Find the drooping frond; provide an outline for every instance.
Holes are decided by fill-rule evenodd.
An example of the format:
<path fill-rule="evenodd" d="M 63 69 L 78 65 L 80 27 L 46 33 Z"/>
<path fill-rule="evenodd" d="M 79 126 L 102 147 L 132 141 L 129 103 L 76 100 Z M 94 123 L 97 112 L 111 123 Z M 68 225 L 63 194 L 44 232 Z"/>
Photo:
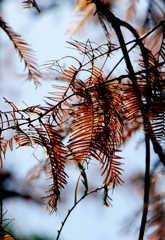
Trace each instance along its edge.
<path fill-rule="evenodd" d="M 121 163 L 116 160 L 121 158 L 115 155 L 115 152 L 118 152 L 117 148 L 120 146 L 121 137 L 120 132 L 122 128 L 122 121 L 124 117 L 121 115 L 123 114 L 118 111 L 118 107 L 120 104 L 119 96 L 115 93 L 115 85 L 112 84 L 110 87 L 103 84 L 104 79 L 100 70 L 96 68 L 90 70 L 92 75 L 87 79 L 85 83 L 80 81 L 73 84 L 74 90 L 77 95 L 81 97 L 80 103 L 76 104 L 76 107 L 72 114 L 73 120 L 71 126 L 72 133 L 70 138 L 68 147 L 70 151 L 69 158 L 77 162 L 82 162 L 86 161 L 89 162 L 93 158 L 99 161 L 102 165 L 103 173 L 106 173 L 105 182 L 107 186 L 111 183 L 117 184 L 120 183 L 120 167 Z"/>
<path fill-rule="evenodd" d="M 77 17 L 81 20 L 76 20 L 69 29 L 68 33 L 70 37 L 71 36 L 73 35 L 82 29 L 87 22 L 89 22 L 94 14 L 95 8 L 94 4 L 90 4 L 93 2 L 90 0 L 76 0 L 75 3 L 76 6 L 75 11 L 77 13 Z M 108 5 L 112 2 L 108 0 L 103 0 L 104 4 Z"/>
<path fill-rule="evenodd" d="M 7 146 L 11 147 L 14 139 L 19 147 L 38 145 L 44 148 L 47 154 L 47 161 L 50 167 L 49 169 L 53 182 L 49 193 L 50 200 L 47 202 L 50 208 L 56 210 L 61 190 L 66 183 L 66 175 L 64 168 L 67 159 L 74 161 L 82 166 L 85 161 L 89 167 L 92 161 L 98 161 L 101 166 L 101 172 L 104 177 L 104 183 L 105 191 L 103 197 L 105 205 L 108 205 L 108 187 L 111 183 L 114 186 L 122 182 L 121 177 L 121 157 L 117 156 L 121 145 L 127 141 L 135 131 L 142 127 L 147 135 L 153 143 L 155 150 L 155 144 L 160 148 L 160 142 L 165 139 L 165 90 L 164 77 L 162 71 L 164 64 L 161 57 L 164 59 L 164 37 L 160 48 L 158 60 L 143 42 L 145 36 L 140 37 L 136 31 L 132 26 L 116 17 L 111 10 L 104 5 L 103 1 L 95 0 L 91 1 L 79 1 L 80 10 L 83 11 L 89 6 L 95 6 L 86 3 L 95 3 L 99 18 L 108 40 L 106 44 L 99 45 L 89 40 L 85 43 L 74 41 L 70 44 L 79 52 L 82 57 L 82 62 L 72 56 L 71 58 L 75 60 L 78 67 L 71 65 L 65 69 L 59 60 L 47 65 L 49 69 L 57 74 L 56 79 L 64 82 L 68 86 L 62 86 L 54 85 L 46 98 L 45 105 L 30 106 L 25 109 L 19 110 L 12 102 L 6 101 L 13 110 L 0 113 L 2 132 L 6 130 L 11 129 L 15 131 L 14 137 L 10 141 L 1 138 L 2 145 L 0 150 L 3 156 L 6 152 Z M 109 27 L 113 27 L 118 39 L 117 46 L 109 41 Z M 135 37 L 131 42 L 126 43 L 121 27 L 125 27 Z M 115 76 L 115 71 L 123 60 L 125 61 L 126 70 L 123 70 L 124 74 L 119 76 Z M 135 70 L 132 61 L 132 53 L 134 49 L 137 54 L 138 70 Z M 119 50 L 121 54 L 117 63 L 113 63 L 113 55 Z M 66 149 L 61 138 L 67 135 L 69 139 Z M 165 158 L 162 151 L 162 158 Z M 88 191 L 87 184 L 86 185 L 86 191 Z M 61 131 L 65 131 L 64 135 Z"/>
<path fill-rule="evenodd" d="M 66 158 L 65 159 L 66 154 L 66 150 L 62 142 L 61 143 L 61 138 L 60 136 L 54 128 L 55 127 L 50 125 L 44 124 L 42 124 L 41 127 L 38 127 L 31 125 L 30 129 L 24 130 L 18 127 L 15 135 L 14 138 L 19 147 L 28 146 L 32 146 L 36 144 L 39 145 L 45 149 L 48 157 L 48 162 L 50 165 L 50 176 L 53 180 L 52 186 L 50 190 L 47 192 L 49 192 L 48 196 L 45 197 L 51 199 L 47 202 L 49 207 L 53 210 L 57 210 L 57 203 L 60 198 L 60 194 L 61 190 L 66 183 L 66 174 L 64 171 L 65 164 Z"/>
<path fill-rule="evenodd" d="M 25 0 L 27 1 L 22 1 L 23 7 L 23 8 L 27 9 L 34 8 L 38 11 L 39 14 L 41 14 L 41 11 L 38 6 L 37 2 L 34 0 Z"/>
<path fill-rule="evenodd" d="M 165 238 L 165 227 L 164 229 L 165 223 L 165 202 L 164 204 L 165 197 L 164 193 L 162 193 L 160 194 L 155 196 L 152 200 L 150 208 L 149 217 L 147 224 L 147 228 L 149 229 L 151 233 L 149 234 L 148 235 L 147 239 L 150 240 L 161 240 Z"/>
<path fill-rule="evenodd" d="M 46 196 L 51 199 L 48 201 L 49 207 L 53 210 L 57 210 L 57 202 L 58 202 L 60 198 L 60 194 L 61 190 L 67 182 L 66 179 L 67 175 L 64 170 L 65 165 L 66 161 L 66 150 L 62 142 L 61 143 L 61 138 L 60 136 L 54 128 L 55 127 L 45 124 L 44 125 L 45 129 L 47 133 L 47 135 L 49 139 L 49 143 L 45 146 L 47 150 L 47 153 L 49 157 L 49 161 L 51 166 L 51 172 L 53 180 L 53 183 L 51 189 L 47 192 L 51 193 Z"/>
<path fill-rule="evenodd" d="M 72 82 L 74 82 L 76 75 L 78 72 L 78 70 L 74 67 L 72 66 L 67 69 L 61 72 L 58 71 L 59 76 L 58 77 L 57 76 L 58 80 L 62 80 L 70 83 L 68 85 L 67 87 L 63 86 L 59 86 L 55 85 L 51 86 L 57 91 L 50 92 L 48 93 L 52 95 L 46 98 L 52 101 L 50 102 L 45 101 L 48 106 L 48 107 L 42 109 L 47 109 L 48 114 L 45 115 L 45 118 L 49 124 L 53 124 L 57 127 L 59 127 L 70 117 L 69 115 L 71 111 L 72 113 L 72 104 L 71 106 L 72 97 L 74 97 L 74 95 L 72 92 Z"/>
<path fill-rule="evenodd" d="M 165 111 L 164 110 L 165 95 L 164 94 L 164 80 L 161 75 L 161 71 L 157 64 L 158 64 L 154 56 L 149 49 L 146 48 L 141 40 L 139 35 L 133 27 L 128 23 L 123 21 L 118 18 L 99 0 L 93 0 L 96 6 L 97 12 L 101 15 L 103 20 L 112 25 L 112 26 L 115 31 L 119 41 L 125 61 L 129 73 L 129 77 L 132 86 L 136 92 L 136 98 L 139 106 L 139 110 L 142 117 L 145 130 L 152 142 L 154 147 L 155 152 L 158 154 L 163 164 L 165 165 L 164 156 L 160 142 L 165 137 L 164 115 Z M 127 28 L 134 36 L 136 40 L 141 52 L 142 58 L 140 65 L 146 72 L 138 75 L 134 70 L 130 57 L 127 50 L 125 41 L 120 26 Z M 157 104 L 157 100 L 159 97 L 161 100 L 161 105 Z M 157 110 L 161 112 L 156 115 Z M 164 64 L 162 61 L 162 65 Z"/>
<path fill-rule="evenodd" d="M 19 53 L 20 57 L 24 60 L 25 66 L 26 67 L 28 68 L 28 79 L 31 80 L 32 78 L 36 86 L 40 84 L 39 80 L 37 79 L 41 78 L 41 75 L 38 69 L 37 70 L 37 65 L 33 56 L 34 55 L 33 52 L 29 46 L 25 41 L 21 39 L 21 36 L 14 32 L 10 26 L 0 17 L 0 27 L 5 31 L 12 42 L 13 42 L 14 46 Z"/>
<path fill-rule="evenodd" d="M 66 159 L 66 150 L 62 142 L 61 136 L 57 131 L 55 125 L 51 125 L 50 123 L 45 123 L 42 121 L 46 121 L 50 112 L 54 110 L 51 108 L 45 108 L 38 106 L 32 106 L 25 109 L 19 110 L 13 103 L 6 100 L 7 103 L 12 107 L 12 111 L 5 112 L 1 112 L 0 119 L 1 117 L 1 126 L 2 132 L 8 129 L 11 129 L 15 131 L 14 136 L 8 140 L 1 137 L 1 142 L 0 153 L 1 155 L 0 160 L 2 163 L 2 158 L 5 157 L 6 151 L 8 146 L 12 150 L 14 141 L 18 145 L 17 148 L 23 147 L 27 146 L 32 147 L 35 145 L 39 145 L 46 151 L 47 155 L 47 161 L 50 166 L 49 169 L 50 178 L 52 178 L 53 182 L 48 196 L 50 199 L 48 202 L 48 206 L 53 210 L 57 210 L 57 203 L 60 198 L 60 193 L 63 187 L 66 183 L 66 174 L 64 170 Z M 20 126 L 25 126 L 28 128 L 24 128 Z M 46 119 L 43 118 L 46 116 Z"/>
<path fill-rule="evenodd" d="M 91 5 L 91 4 L 87 6 L 82 8 L 82 7 L 76 9 L 76 11 L 79 11 L 78 16 L 78 17 L 80 20 L 75 21 L 70 27 L 68 31 L 68 34 L 70 37 L 77 33 L 78 31 L 82 30 L 82 29 L 87 22 L 88 21 L 89 23 L 89 21 L 93 15 L 94 13 L 94 5 Z"/>
<path fill-rule="evenodd" d="M 140 74 L 140 76 L 138 80 L 139 90 L 140 93 L 143 98 L 144 110 L 142 110 L 144 115 L 146 115 L 149 119 L 151 123 L 151 125 L 146 126 L 146 131 L 150 131 L 151 135 L 153 134 L 156 141 L 160 142 L 165 139 L 165 104 L 164 106 L 165 100 L 165 83 L 164 79 L 161 74 L 161 66 L 160 68 L 154 67 L 158 63 L 156 59 L 152 53 L 148 50 L 146 54 L 147 54 L 148 63 L 147 65 L 148 69 L 152 69 L 151 71 L 147 71 L 145 75 L 144 74 Z M 140 65 L 141 67 L 145 69 L 146 68 L 145 57 Z"/>
<path fill-rule="evenodd" d="M 122 106 L 122 100 L 120 102 L 120 89 L 114 84 L 104 84 L 104 79 L 102 75 L 102 71 L 95 67 L 91 61 L 91 68 L 84 69 L 81 65 L 79 69 L 72 66 L 68 70 L 62 71 L 58 79 L 69 82 L 68 91 L 62 94 L 66 97 L 62 99 L 63 105 L 65 105 L 68 97 L 75 100 L 70 101 L 69 106 L 72 110 L 70 114 L 73 119 L 71 123 L 71 134 L 68 146 L 70 152 L 68 156 L 70 160 L 73 160 L 79 163 L 86 161 L 89 163 L 91 159 L 96 159 L 101 163 L 103 171 L 105 175 L 105 185 L 108 186 L 111 182 L 115 186 L 116 184 L 121 183 L 120 174 L 121 176 L 120 162 L 117 161 L 121 158 L 117 157 L 115 153 L 118 152 L 118 148 L 121 144 L 122 139 L 120 135 L 120 132 L 123 126 L 122 121 L 124 118 L 124 114 L 120 108 L 123 107 L 124 112 L 124 106 Z M 73 45 L 78 48 L 79 51 L 85 55 L 87 55 L 89 60 L 93 59 L 93 54 L 100 55 L 105 51 L 109 52 L 107 47 L 101 46 L 103 47 L 98 46 L 92 51 L 92 47 L 89 41 L 89 45 L 75 42 Z M 80 75 L 81 71 L 87 73 L 90 76 L 81 81 Z M 56 102 L 56 99 L 59 95 L 54 92 L 55 97 L 48 98 Z M 57 111 L 55 117 L 58 113 L 59 109 L 55 108 Z M 68 95 L 70 91 L 70 97 Z"/>

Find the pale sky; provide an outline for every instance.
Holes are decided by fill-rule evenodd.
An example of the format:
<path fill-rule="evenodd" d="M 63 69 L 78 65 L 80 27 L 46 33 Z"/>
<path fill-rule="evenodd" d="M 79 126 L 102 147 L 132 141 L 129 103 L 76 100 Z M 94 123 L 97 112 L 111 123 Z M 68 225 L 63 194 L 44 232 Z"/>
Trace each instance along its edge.
<path fill-rule="evenodd" d="M 67 48 L 66 40 L 68 40 L 66 33 L 69 26 L 73 20 L 73 15 L 72 8 L 67 4 L 60 9 L 51 10 L 39 16 L 35 17 L 27 11 L 24 11 L 21 6 L 21 1 L 7 0 L 2 6 L 2 14 L 6 22 L 30 44 L 35 51 L 39 65 L 50 60 L 55 60 L 67 55 L 73 54 L 78 57 L 77 53 Z M 129 216 L 136 205 L 130 195 L 125 191 L 126 185 L 116 188 L 112 196 L 113 200 L 113 207 L 107 208 L 102 206 L 102 200 L 95 200 L 89 196 L 90 202 L 86 199 L 73 211 L 66 224 L 61 235 L 61 240 L 121 240 L 133 240 L 133 236 L 121 236 L 119 232 L 122 223 L 125 217 Z M 58 213 L 50 216 L 46 211 L 44 206 L 38 206 L 33 203 L 15 199 L 4 201 L 4 210 L 8 210 L 7 217 L 16 217 L 16 219 L 12 224 L 18 233 L 20 231 L 26 233 L 30 232 L 47 234 L 55 239 L 56 233 L 60 226 L 60 223 L 66 214 L 68 209 L 72 207 L 74 196 L 74 192 L 67 193 L 68 205 L 63 204 Z M 3 55 L 4 61 L 8 61 L 8 55 L 11 54 L 11 60 L 12 68 L 8 70 L 6 64 L 2 65 L 7 69 L 6 73 L 1 71 L 3 78 L 1 88 L 1 108 L 5 111 L 6 105 L 3 101 L 2 96 L 6 97 L 10 101 L 14 101 L 17 107 L 24 108 L 23 100 L 28 105 L 43 103 L 42 99 L 49 94 L 46 93 L 51 91 L 51 81 L 42 83 L 42 87 L 37 90 L 32 82 L 25 82 L 18 78 L 12 75 L 16 73 L 22 74 L 24 68 L 17 53 L 13 48 L 12 44 L 1 30 L 1 36 L 3 47 Z M 127 146 L 123 147 L 123 152 L 122 156 L 125 158 L 123 167 L 125 176 L 130 174 L 138 169 L 143 171 L 144 153 L 144 148 L 143 144 L 136 150 L 136 146 L 139 139 L 144 136 L 141 134 L 135 134 L 133 142 L 129 142 Z M 29 169 L 37 163 L 32 159 L 31 155 L 34 150 L 25 149 L 21 149 L 8 153 L 4 165 L 5 167 L 13 170 L 17 175 L 17 177 L 24 177 Z M 81 33 L 75 36 L 74 39 L 80 38 L 84 40 L 91 37 L 95 42 L 98 39 L 99 31 L 93 28 L 88 31 L 81 37 Z M 69 168 L 67 170 L 70 177 L 68 181 L 73 191 L 75 187 L 78 176 L 77 172 L 73 166 L 73 169 Z M 137 199 L 138 205 L 142 204 L 142 199 Z M 84 35 L 88 32 L 87 36 Z"/>

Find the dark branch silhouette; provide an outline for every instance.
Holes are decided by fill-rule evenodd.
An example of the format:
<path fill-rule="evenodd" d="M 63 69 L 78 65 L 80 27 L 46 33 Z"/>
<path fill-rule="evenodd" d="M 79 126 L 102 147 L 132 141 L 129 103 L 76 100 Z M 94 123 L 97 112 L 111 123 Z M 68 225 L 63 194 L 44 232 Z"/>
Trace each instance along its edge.
<path fill-rule="evenodd" d="M 164 72 L 165 64 L 165 20 L 162 20 L 148 32 L 141 36 L 133 26 L 127 22 L 119 19 L 106 5 L 107 1 L 94 0 L 92 1 L 82 1 L 77 3 L 79 11 L 87 14 L 82 26 L 93 14 L 97 16 L 106 36 L 107 42 L 101 45 L 88 40 L 84 43 L 77 41 L 73 41 L 69 43 L 83 56 L 83 60 L 79 60 L 71 56 L 77 64 L 64 69 L 61 62 L 66 58 L 46 64 L 47 68 L 54 71 L 57 79 L 67 82 L 67 87 L 53 86 L 55 90 L 46 98 L 44 107 L 40 105 L 32 106 L 20 110 L 12 101 L 4 100 L 11 107 L 11 111 L 0 111 L 1 135 L 0 158 L 1 164 L 9 147 L 12 151 L 14 142 L 19 147 L 39 145 L 47 152 L 47 162 L 52 181 L 51 187 L 46 197 L 50 211 L 57 211 L 62 189 L 66 186 L 68 176 L 65 170 L 67 160 L 74 161 L 79 168 L 85 189 L 84 195 L 74 205 L 68 213 L 58 234 L 58 239 L 65 223 L 71 212 L 81 200 L 90 194 L 104 188 L 103 201 L 108 207 L 108 193 L 109 187 L 115 188 L 118 184 L 122 184 L 122 157 L 118 156 L 121 147 L 138 129 L 143 128 L 146 152 L 145 161 L 144 198 L 142 219 L 139 234 L 139 240 L 143 240 L 147 221 L 147 217 L 149 205 L 150 187 L 150 142 L 155 152 L 165 167 L 165 155 L 162 148 L 162 143 L 165 139 L 165 76 Z M 32 57 L 31 52 L 27 45 L 1 18 L 0 21 L 2 29 L 7 33 L 29 70 L 29 79 L 33 78 L 36 84 L 41 76 Z M 96 160 L 101 166 L 101 173 L 104 177 L 103 186 L 90 192 L 88 188 L 88 181 L 84 168 L 91 167 L 90 161 Z M 156 54 L 144 43 L 150 35 L 156 34 L 159 29 L 161 36 L 161 40 Z M 124 61 L 126 68 L 123 74 L 116 76 L 115 71 Z M 33 7 L 40 11 L 36 1 L 23 1 L 26 7 Z M 112 55 L 121 50 L 121 57 L 113 67 Z M 125 41 L 123 29 L 127 29 L 132 36 L 132 40 L 128 42 Z M 129 7 L 128 20 L 136 11 L 136 5 L 132 3 Z M 131 54 L 134 50 L 137 54 L 138 70 L 134 65 Z M 7 140 L 3 135 L 7 130 L 13 130 L 14 136 Z M 118 40 L 117 44 L 112 42 L 110 31 L 112 27 Z M 64 144 L 63 138 L 67 134 L 69 138 L 68 144 Z M 74 27 L 74 31 L 80 27 L 81 21 Z M 149 5 L 149 9 L 154 8 Z M 97 61 L 100 61 L 98 67 Z"/>

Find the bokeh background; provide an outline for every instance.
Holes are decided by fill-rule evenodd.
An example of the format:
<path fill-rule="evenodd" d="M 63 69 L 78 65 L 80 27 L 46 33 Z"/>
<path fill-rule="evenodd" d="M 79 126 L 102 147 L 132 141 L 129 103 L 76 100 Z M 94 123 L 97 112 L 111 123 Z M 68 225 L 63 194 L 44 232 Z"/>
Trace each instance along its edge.
<path fill-rule="evenodd" d="M 5 224 L 12 222 L 8 225 L 7 229 L 13 233 L 16 238 L 22 239 L 54 239 L 68 210 L 74 205 L 74 193 L 77 180 L 79 176 L 79 171 L 73 163 L 68 163 L 66 167 L 66 171 L 69 176 L 68 180 L 68 184 L 62 193 L 62 197 L 58 212 L 51 215 L 46 209 L 41 198 L 49 188 L 50 180 L 45 180 L 46 176 L 43 172 L 39 178 L 31 182 L 29 180 L 29 175 L 38 162 L 34 155 L 41 161 L 44 159 L 44 151 L 39 148 L 34 148 L 26 147 L 26 148 L 8 151 L 1 170 L 1 180 L 4 191 L 3 211 L 4 213 Z M 113 199 L 111 207 L 106 207 L 102 205 L 101 194 L 97 193 L 89 196 L 80 203 L 71 214 L 65 225 L 61 235 L 61 240 L 104 240 L 119 239 L 128 240 L 137 239 L 137 230 L 139 226 L 141 218 L 138 214 L 142 207 L 143 201 L 143 190 L 144 156 L 143 131 L 139 130 L 126 145 L 121 148 L 123 160 L 123 174 L 122 178 L 124 182 L 123 186 L 118 186 L 110 196 Z M 89 23 L 76 34 L 72 36 L 68 36 L 68 31 L 72 28 L 72 24 L 76 21 L 74 1 L 64 0 L 62 1 L 58 0 L 37 1 L 43 13 L 39 15 L 35 9 L 25 11 L 22 6 L 21 1 L 15 0 L 1 0 L 1 14 L 5 21 L 12 27 L 15 32 L 19 33 L 35 52 L 37 61 L 40 66 L 50 61 L 59 59 L 65 56 L 72 56 L 80 58 L 77 52 L 73 50 L 67 42 L 73 39 L 84 41 L 88 39 L 98 43 L 104 40 L 104 35 L 99 24 L 95 21 Z M 24 73 L 24 64 L 20 59 L 6 33 L 0 30 L 0 42 L 1 46 L 0 63 L 0 107 L 1 111 L 11 110 L 4 98 L 14 103 L 20 109 L 32 105 L 39 104 L 44 105 L 44 97 L 48 96 L 48 92 L 52 92 L 52 84 L 63 84 L 55 80 L 54 77 L 45 77 L 41 82 L 42 85 L 36 89 L 32 81 L 26 81 L 26 70 Z M 91 169 L 87 171 L 91 189 L 97 186 L 100 179 L 99 174 L 99 166 L 94 165 Z M 126 10 L 128 7 L 126 0 L 122 1 L 114 1 L 113 10 L 118 17 L 124 19 Z M 139 9 L 142 16 L 147 7 L 148 1 L 140 1 Z M 152 168 L 156 164 L 158 159 L 152 150 Z M 72 61 L 69 58 L 65 60 L 65 65 L 71 65 Z M 83 186 L 80 186 L 79 198 L 83 191 Z M 11 137 L 13 132 L 9 132 L 6 137 Z M 48 70 L 44 70 L 46 76 Z M 136 25 L 136 22 L 131 23 Z"/>

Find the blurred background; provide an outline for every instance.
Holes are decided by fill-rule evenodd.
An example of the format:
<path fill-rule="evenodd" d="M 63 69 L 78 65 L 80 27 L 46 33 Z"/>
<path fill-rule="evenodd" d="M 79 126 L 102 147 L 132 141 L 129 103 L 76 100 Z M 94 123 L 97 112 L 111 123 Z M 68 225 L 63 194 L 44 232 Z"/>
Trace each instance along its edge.
<path fill-rule="evenodd" d="M 29 180 L 34 168 L 39 161 L 44 161 L 44 151 L 39 148 L 33 148 L 27 147 L 7 152 L 0 174 L 0 179 L 3 192 L 3 208 L 6 230 L 10 232 L 18 239 L 27 239 L 31 240 L 36 239 L 55 239 L 62 222 L 68 211 L 74 205 L 74 194 L 77 180 L 79 176 L 79 172 L 76 166 L 72 163 L 68 163 L 66 167 L 66 171 L 69 177 L 67 186 L 62 192 L 61 202 L 59 206 L 58 212 L 51 215 L 42 204 L 44 201 L 41 197 L 45 196 L 45 191 L 49 189 L 50 180 L 45 180 L 46 176 L 44 172 L 34 181 Z M 118 186 L 110 196 L 113 200 L 108 208 L 102 205 L 101 193 L 96 193 L 83 200 L 75 209 L 71 214 L 65 225 L 61 235 L 61 240 L 71 240 L 75 239 L 84 240 L 120 239 L 127 240 L 137 239 L 137 231 L 140 224 L 143 199 L 144 159 L 145 150 L 143 140 L 143 131 L 139 130 L 126 145 L 121 148 L 123 160 L 123 173 L 122 178 L 124 182 L 122 186 Z M 15 0 L 1 0 L 1 15 L 14 31 L 21 35 L 24 40 L 29 44 L 34 51 L 39 66 L 51 61 L 59 59 L 65 56 L 73 56 L 79 59 L 79 54 L 71 48 L 67 42 L 72 39 L 79 40 L 84 42 L 88 39 L 97 43 L 104 42 L 105 38 L 104 34 L 96 18 L 92 20 L 74 35 L 70 37 L 68 33 L 72 32 L 74 24 L 79 19 L 75 12 L 75 2 L 72 0 L 46 0 L 48 1 L 40 0 L 37 2 L 43 14 L 38 14 L 36 9 L 25 10 L 22 5 L 21 1 Z M 23 61 L 21 62 L 19 57 L 12 44 L 5 32 L 1 28 L 0 33 L 0 43 L 1 47 L 0 62 L 0 107 L 1 111 L 11 110 L 9 106 L 5 101 L 4 97 L 9 101 L 14 102 L 19 109 L 38 104 L 44 105 L 44 97 L 48 96 L 48 92 L 52 92 L 52 84 L 64 84 L 56 81 L 54 76 L 47 76 L 48 72 L 44 69 L 46 77 L 41 81 L 41 85 L 36 89 L 34 83 L 26 80 Z M 162 15 L 157 8 L 153 8 L 155 12 L 151 26 L 147 24 L 147 17 L 146 13 L 152 1 L 138 0 L 136 17 L 131 23 L 141 32 L 142 26 L 148 29 L 160 21 Z M 154 197 L 161 194 L 164 198 L 164 173 L 157 157 L 152 150 L 152 166 L 153 178 L 152 193 Z M 125 0 L 121 1 L 109 1 L 113 11 L 119 18 L 125 20 L 130 1 Z M 97 187 L 100 180 L 99 166 L 93 165 L 93 167 L 86 172 L 89 178 L 90 189 Z M 71 66 L 72 60 L 68 58 L 64 62 L 65 66 Z M 83 185 L 80 186 L 79 198 L 83 193 Z M 5 134 L 9 139 L 12 135 L 12 131 Z M 163 1 L 154 1 L 162 7 Z"/>

